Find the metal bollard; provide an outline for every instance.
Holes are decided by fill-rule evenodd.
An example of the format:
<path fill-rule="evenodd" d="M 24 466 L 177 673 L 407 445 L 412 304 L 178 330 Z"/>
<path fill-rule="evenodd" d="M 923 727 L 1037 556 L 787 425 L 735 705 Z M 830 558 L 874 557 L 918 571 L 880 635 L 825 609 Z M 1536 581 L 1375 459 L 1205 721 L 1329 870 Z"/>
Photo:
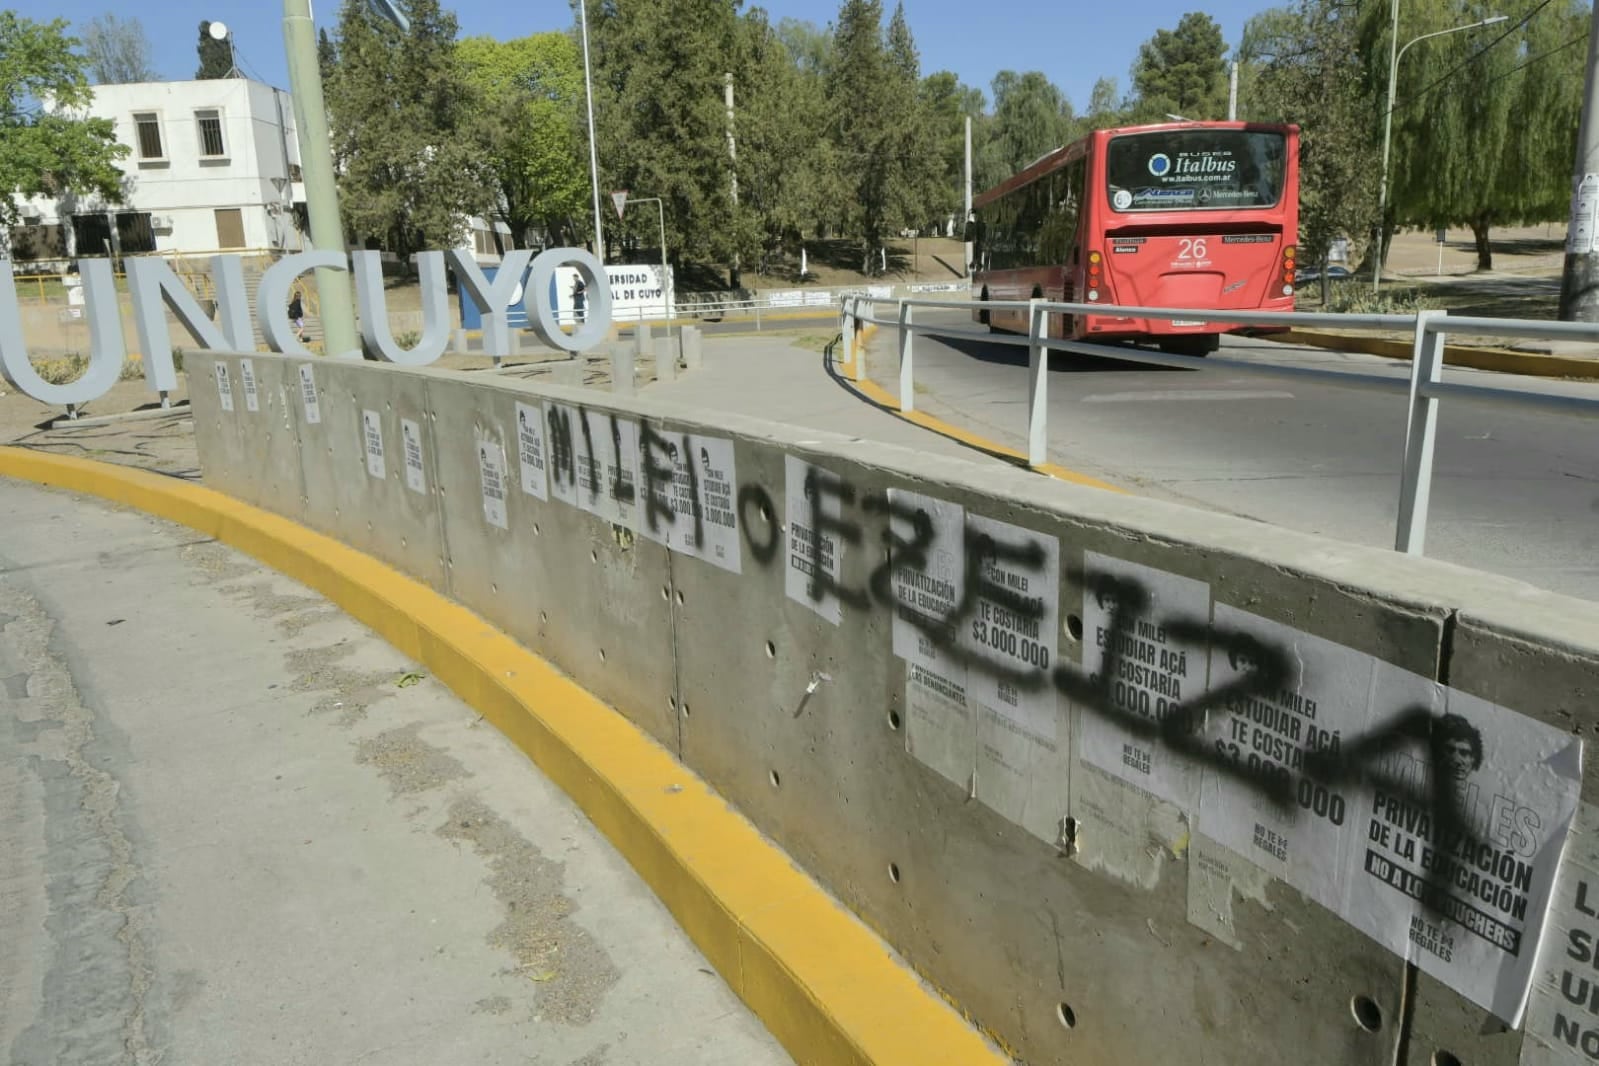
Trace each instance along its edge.
<path fill-rule="evenodd" d="M 665 343 L 657 347 L 657 353 L 655 358 L 656 376 L 657 383 L 673 383 L 677 377 L 679 350 L 686 330 L 680 329 L 676 344 L 669 335 L 665 339 Z"/>
<path fill-rule="evenodd" d="M 640 321 L 635 328 L 634 339 L 634 355 L 641 361 L 646 357 L 653 355 L 654 351 L 654 344 L 650 326 Z"/>
<path fill-rule="evenodd" d="M 468 342 L 467 330 L 462 327 L 454 331 L 454 349 L 455 353 L 464 354 L 469 351 Z"/>

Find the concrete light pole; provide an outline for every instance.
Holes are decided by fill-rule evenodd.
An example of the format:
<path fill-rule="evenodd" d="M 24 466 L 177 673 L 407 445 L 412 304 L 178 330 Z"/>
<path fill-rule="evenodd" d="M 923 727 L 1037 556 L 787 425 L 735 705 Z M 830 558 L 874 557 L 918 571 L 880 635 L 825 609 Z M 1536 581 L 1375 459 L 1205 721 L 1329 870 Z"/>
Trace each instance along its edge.
<path fill-rule="evenodd" d="M 1374 244 L 1373 293 L 1379 291 L 1383 262 L 1383 240 L 1388 192 L 1392 115 L 1395 107 L 1396 81 L 1399 60 L 1410 47 L 1423 40 L 1471 30 L 1506 21 L 1509 16 L 1497 15 L 1470 24 L 1420 35 L 1397 48 L 1398 22 L 1398 0 L 1391 0 L 1392 23 L 1389 74 L 1384 124 L 1382 167 L 1376 237 Z"/>
<path fill-rule="evenodd" d="M 1596 201 L 1599 197 L 1599 19 L 1594 19 L 1590 38 L 1583 108 L 1578 140 L 1573 185 L 1574 194 L 1568 232 L 1559 315 L 1565 321 L 1599 321 L 1599 245 L 1596 241 Z"/>
<path fill-rule="evenodd" d="M 347 254 L 338 200 L 314 24 L 309 0 L 284 0 L 284 33 L 290 85 L 313 248 Z M 326 355 L 339 355 L 361 351 L 355 318 L 349 274 L 341 270 L 317 269 L 316 276 Z M 409 20 L 390 0 L 367 0 L 372 11 L 407 32 Z"/>
<path fill-rule="evenodd" d="M 585 92 L 591 173 L 595 238 L 594 254 L 603 265 L 605 258 L 597 163 L 597 155 L 588 33 L 586 15 L 587 0 L 578 0 L 584 64 Z"/>

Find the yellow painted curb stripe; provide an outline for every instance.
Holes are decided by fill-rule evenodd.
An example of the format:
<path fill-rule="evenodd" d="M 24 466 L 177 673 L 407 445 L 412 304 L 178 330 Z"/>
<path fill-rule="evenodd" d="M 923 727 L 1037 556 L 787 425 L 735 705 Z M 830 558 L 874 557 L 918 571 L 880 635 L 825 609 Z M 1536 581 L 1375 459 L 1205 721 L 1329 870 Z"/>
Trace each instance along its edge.
<path fill-rule="evenodd" d="M 897 959 L 883 942 L 833 900 L 696 775 L 624 718 L 472 612 L 365 554 L 275 515 L 197 485 L 132 469 L 0 446 L 0 475 L 98 496 L 185 525 L 242 551 L 319 592 L 429 670 L 504 733 L 576 802 L 648 883 L 731 987 L 799 1063 L 820 1066 L 997 1066 L 1009 1062 Z"/>
<path fill-rule="evenodd" d="M 896 417 L 999 458 L 1007 460 L 1065 482 L 1127 494 L 1127 490 L 1084 473 L 1053 463 L 1046 463 L 1036 467 L 1029 467 L 1025 453 L 956 426 L 946 421 L 920 411 L 905 413 L 899 410 L 897 398 L 864 376 L 864 347 L 878 327 L 870 323 L 862 328 L 855 350 L 855 358 L 849 363 L 839 362 L 839 368 L 847 377 L 851 389 L 870 402 Z"/>
<path fill-rule="evenodd" d="M 1466 347 L 1445 344 L 1444 359 L 1446 365 L 1531 376 L 1558 378 L 1599 378 L 1599 360 L 1515 351 L 1507 349 Z M 1413 357 L 1413 342 L 1303 330 L 1292 330 L 1264 338 L 1282 343 L 1297 344 L 1347 352 L 1373 355 L 1409 362 Z"/>

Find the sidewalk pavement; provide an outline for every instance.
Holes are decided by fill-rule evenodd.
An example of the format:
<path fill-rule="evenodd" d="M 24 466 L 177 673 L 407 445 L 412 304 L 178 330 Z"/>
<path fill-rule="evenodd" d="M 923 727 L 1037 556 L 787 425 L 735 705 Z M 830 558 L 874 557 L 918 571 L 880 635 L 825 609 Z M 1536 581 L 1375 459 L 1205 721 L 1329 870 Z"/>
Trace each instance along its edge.
<path fill-rule="evenodd" d="M 671 916 L 584 816 L 503 736 L 416 666 L 316 594 L 191 531 L 81 497 L 0 480 L 0 508 L 9 518 L 0 560 L 0 853 L 0 1061 L 32 1066 L 62 1063 L 210 1064 L 465 1063 L 571 1066 L 762 1066 L 790 1061 L 677 927 Z"/>

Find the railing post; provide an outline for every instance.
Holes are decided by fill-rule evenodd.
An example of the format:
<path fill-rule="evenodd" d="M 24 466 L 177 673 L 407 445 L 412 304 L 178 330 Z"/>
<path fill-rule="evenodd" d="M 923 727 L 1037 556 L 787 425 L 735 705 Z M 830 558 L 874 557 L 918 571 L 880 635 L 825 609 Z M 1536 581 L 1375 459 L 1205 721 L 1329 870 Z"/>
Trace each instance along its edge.
<path fill-rule="evenodd" d="M 902 414 L 913 412 L 915 408 L 913 376 L 913 334 L 911 329 L 912 315 L 911 308 L 908 302 L 902 300 L 899 307 L 898 324 L 900 367 L 899 382 L 899 409 Z"/>
<path fill-rule="evenodd" d="M 1048 371 L 1047 327 L 1048 315 L 1041 310 L 1042 300 L 1034 299 L 1029 301 L 1029 387 L 1028 410 L 1028 465 L 1036 468 L 1046 464 L 1048 453 L 1047 401 Z"/>
<path fill-rule="evenodd" d="M 855 356 L 855 302 L 853 297 L 846 297 L 843 304 L 843 312 L 841 332 L 842 356 L 841 365 L 848 367 L 852 364 Z"/>
<path fill-rule="evenodd" d="M 1416 320 L 1404 457 L 1395 544 L 1395 551 L 1418 556 L 1423 555 L 1432 481 L 1438 400 L 1427 392 L 1426 386 L 1441 380 L 1446 335 L 1442 332 L 1428 332 L 1427 322 L 1446 316 L 1448 311 L 1419 311 Z"/>

